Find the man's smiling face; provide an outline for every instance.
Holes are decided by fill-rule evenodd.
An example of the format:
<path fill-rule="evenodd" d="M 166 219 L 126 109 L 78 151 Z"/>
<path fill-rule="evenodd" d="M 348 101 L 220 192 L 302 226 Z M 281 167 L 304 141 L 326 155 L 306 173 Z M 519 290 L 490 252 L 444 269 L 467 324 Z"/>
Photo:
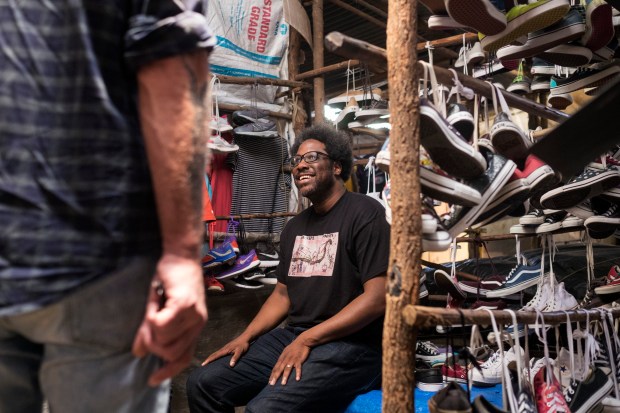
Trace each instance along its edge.
<path fill-rule="evenodd" d="M 309 198 L 324 198 L 338 183 L 337 177 L 340 173 L 340 166 L 326 156 L 320 155 L 316 162 L 308 163 L 302 159 L 300 163 L 293 168 L 293 175 L 295 184 L 302 195 Z M 322 142 L 312 139 L 308 139 L 301 144 L 298 149 L 296 155 L 302 156 L 309 152 L 315 151 L 323 154 L 327 154 L 325 146 Z"/>

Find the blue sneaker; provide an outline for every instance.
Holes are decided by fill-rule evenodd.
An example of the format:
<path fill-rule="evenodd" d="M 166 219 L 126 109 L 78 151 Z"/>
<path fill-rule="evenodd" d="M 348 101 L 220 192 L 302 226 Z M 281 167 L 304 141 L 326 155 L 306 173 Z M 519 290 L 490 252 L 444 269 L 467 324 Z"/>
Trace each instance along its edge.
<path fill-rule="evenodd" d="M 237 257 L 237 255 L 234 250 L 234 249 L 230 243 L 223 243 L 222 245 L 209 251 L 205 255 L 201 260 L 203 268 L 210 268 L 215 267 L 221 265 L 225 263 L 231 263 L 235 261 Z"/>
<path fill-rule="evenodd" d="M 536 284 L 541 276 L 541 270 L 540 265 L 526 266 L 528 265 L 516 265 L 510 272 L 503 286 L 495 290 L 487 292 L 487 298 L 505 297 L 503 296 L 514 294 Z"/>

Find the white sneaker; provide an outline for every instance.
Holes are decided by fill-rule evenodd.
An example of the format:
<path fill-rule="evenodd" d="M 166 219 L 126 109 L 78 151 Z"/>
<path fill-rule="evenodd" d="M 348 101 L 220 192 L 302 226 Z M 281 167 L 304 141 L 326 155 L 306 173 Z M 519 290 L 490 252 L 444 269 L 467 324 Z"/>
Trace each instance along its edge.
<path fill-rule="evenodd" d="M 211 130 L 215 130 L 221 132 L 225 132 L 230 131 L 234 128 L 228 123 L 227 119 L 220 117 L 213 117 L 210 121 L 209 126 Z"/>
<path fill-rule="evenodd" d="M 542 311 L 548 304 L 551 300 L 553 295 L 552 287 L 550 281 L 549 274 L 545 274 L 538 283 L 537 290 L 535 296 L 520 310 L 530 310 L 537 309 Z"/>
<path fill-rule="evenodd" d="M 571 310 L 577 307 L 578 303 L 574 296 L 566 291 L 564 283 L 563 282 L 558 284 L 555 288 L 555 290 L 550 302 L 548 304 L 543 311 L 546 312 L 558 311 L 567 310 Z"/>
<path fill-rule="evenodd" d="M 502 363 L 503 362 L 507 364 L 516 359 L 514 348 L 509 349 L 511 350 L 504 351 L 504 358 L 502 359 L 500 350 L 498 350 L 485 362 L 480 365 L 482 372 L 479 370 L 474 368 L 469 371 L 470 379 L 474 386 L 481 387 L 489 387 L 501 383 L 503 374 Z"/>
<path fill-rule="evenodd" d="M 236 152 L 240 149 L 238 145 L 229 143 L 219 136 L 210 136 L 207 145 L 209 149 L 210 149 L 215 153 L 229 153 Z"/>
<path fill-rule="evenodd" d="M 570 387 L 570 383 L 572 376 L 571 372 L 570 353 L 564 346 L 560 351 L 555 361 L 554 368 L 555 376 L 559 378 L 563 389 Z M 583 368 L 584 360 L 575 354 L 574 357 L 574 373 L 575 379 L 581 381 L 584 379 L 583 374 Z"/>

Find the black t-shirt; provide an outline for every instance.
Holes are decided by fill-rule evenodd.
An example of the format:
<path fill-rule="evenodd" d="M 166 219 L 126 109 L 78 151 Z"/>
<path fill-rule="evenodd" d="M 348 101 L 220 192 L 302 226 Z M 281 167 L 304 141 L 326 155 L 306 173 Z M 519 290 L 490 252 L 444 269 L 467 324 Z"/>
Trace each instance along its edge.
<path fill-rule="evenodd" d="M 290 221 L 282 232 L 280 241 L 281 259 L 277 271 L 278 281 L 286 285 L 291 305 L 289 313 L 289 326 L 309 328 L 322 322 L 334 315 L 363 292 L 363 284 L 374 277 L 384 275 L 388 268 L 390 228 L 385 219 L 385 210 L 379 202 L 365 195 L 346 192 L 326 214 L 320 215 L 315 212 L 313 207 L 308 208 Z M 383 321 L 382 317 L 349 338 L 361 338 L 370 344 L 380 345 Z"/>

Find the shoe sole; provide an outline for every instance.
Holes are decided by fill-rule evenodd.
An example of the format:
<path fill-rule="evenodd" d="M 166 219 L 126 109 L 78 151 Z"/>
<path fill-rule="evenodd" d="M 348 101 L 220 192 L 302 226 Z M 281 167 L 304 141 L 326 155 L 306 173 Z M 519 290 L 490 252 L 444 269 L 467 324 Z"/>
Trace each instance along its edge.
<path fill-rule="evenodd" d="M 467 294 L 463 291 L 462 291 L 458 285 L 451 282 L 450 276 L 442 272 L 435 272 L 434 276 L 435 282 L 443 291 L 450 293 L 453 297 L 457 297 L 466 298 Z"/>
<path fill-rule="evenodd" d="M 269 277 L 263 277 L 265 278 L 260 278 L 258 281 L 264 284 L 270 285 L 274 285 L 277 284 L 277 278 Z"/>
<path fill-rule="evenodd" d="M 266 287 L 264 285 L 264 284 L 259 283 L 258 285 L 253 285 L 238 283 L 233 281 L 232 284 L 239 288 L 248 289 L 258 289 Z"/>
<path fill-rule="evenodd" d="M 615 284 L 617 285 L 607 285 L 599 287 L 596 287 L 595 290 L 596 294 L 600 295 L 604 295 L 615 294 L 620 293 L 620 284 Z"/>
<path fill-rule="evenodd" d="M 468 186 L 452 179 L 440 175 L 421 166 L 420 171 L 420 178 L 423 193 L 434 199 L 455 204 L 467 206 L 474 206 L 479 204 L 481 200 L 481 196 L 479 192 Z"/>
<path fill-rule="evenodd" d="M 261 132 L 235 132 L 235 136 L 244 136 L 257 137 L 270 138 L 274 138 L 279 136 L 277 131 L 263 131 Z"/>
<path fill-rule="evenodd" d="M 489 1 L 481 0 L 446 0 L 445 3 L 448 13 L 455 21 L 473 29 L 486 35 L 496 35 L 506 29 L 507 24 L 505 15 L 492 5 Z"/>
<path fill-rule="evenodd" d="M 530 189 L 530 197 L 539 197 L 550 190 L 559 183 L 554 171 L 550 166 L 546 165 L 539 168 L 534 172 L 530 175 L 525 178 L 528 181 Z"/>
<path fill-rule="evenodd" d="M 443 381 L 446 383 L 451 382 L 455 382 L 463 384 L 467 384 L 467 379 L 465 378 L 458 377 L 454 377 L 443 375 Z"/>
<path fill-rule="evenodd" d="M 540 225 L 536 228 L 536 234 L 541 234 L 553 232 L 558 230 L 561 229 L 561 222 L 558 222 L 550 224 L 544 223 Z"/>
<path fill-rule="evenodd" d="M 531 89 L 530 86 L 531 85 L 526 82 L 523 82 L 519 83 L 515 83 L 508 86 L 507 91 L 512 93 L 519 94 L 527 94 L 531 93 Z"/>
<path fill-rule="evenodd" d="M 567 67 L 576 67 L 585 65 L 590 62 L 593 56 L 592 51 L 586 47 L 570 45 L 565 44 L 553 47 L 544 52 L 539 54 L 538 57 L 556 65 Z"/>
<path fill-rule="evenodd" d="M 597 232 L 603 232 L 611 229 L 609 227 L 620 227 L 620 218 L 611 218 L 600 216 L 594 216 L 585 220 L 584 225 L 589 230 Z"/>
<path fill-rule="evenodd" d="M 251 269 L 258 267 L 258 266 L 260 262 L 258 260 L 251 263 L 246 267 L 227 274 L 222 275 L 222 274 L 217 275 L 213 276 L 218 280 L 224 280 L 246 272 L 250 270 Z"/>
<path fill-rule="evenodd" d="M 528 153 L 528 147 L 526 143 L 526 139 L 519 127 L 511 121 L 504 121 L 494 124 L 490 133 L 492 143 L 497 152 L 512 160 L 520 160 L 525 158 Z"/>
<path fill-rule="evenodd" d="M 523 14 L 508 22 L 505 30 L 498 34 L 491 36 L 486 36 L 480 41 L 482 46 L 485 51 L 496 51 L 501 47 L 509 44 L 520 37 L 529 33 L 537 31 L 550 26 L 560 20 L 568 11 L 570 7 L 568 3 L 562 0 L 551 0 L 545 4 L 529 10 Z"/>
<path fill-rule="evenodd" d="M 612 66 L 585 78 L 579 79 L 569 83 L 564 84 L 550 90 L 552 94 L 570 93 L 587 87 L 595 87 L 603 85 L 620 74 L 620 67 L 616 66 Z"/>
<path fill-rule="evenodd" d="M 559 28 L 552 32 L 548 32 L 535 38 L 528 39 L 527 43 L 522 46 L 508 46 L 501 48 L 496 52 L 499 59 L 508 59 L 510 60 L 526 58 L 535 56 L 549 49 L 558 45 L 563 44 L 581 37 L 584 33 L 586 29 L 586 25 L 582 22 Z"/>
<path fill-rule="evenodd" d="M 258 260 L 260 261 L 259 268 L 266 268 L 275 267 L 279 264 L 279 260 L 271 261 L 267 260 L 263 261 L 264 260 Z"/>
<path fill-rule="evenodd" d="M 572 98 L 568 98 L 565 96 L 557 95 L 559 96 L 549 95 L 547 102 L 548 105 L 556 109 L 563 110 L 567 108 L 568 106 L 572 105 L 573 101 Z"/>
<path fill-rule="evenodd" d="M 442 30 L 465 29 L 469 29 L 468 27 L 461 24 L 457 22 L 449 16 L 443 15 L 431 15 L 428 20 L 427 25 L 429 29 L 434 30 Z"/>
<path fill-rule="evenodd" d="M 416 383 L 416 387 L 422 391 L 431 392 L 436 392 L 440 390 L 445 387 L 445 383 L 425 383 L 418 381 Z"/>
<path fill-rule="evenodd" d="M 450 248 L 451 243 L 451 239 L 449 238 L 446 240 L 429 240 L 422 237 L 422 251 L 444 251 Z"/>
<path fill-rule="evenodd" d="M 203 268 L 206 269 L 215 268 L 220 266 L 224 264 L 232 264 L 236 261 L 237 257 L 236 253 L 234 256 L 223 261 L 219 261 L 213 262 L 207 264 L 203 264 Z"/>
<path fill-rule="evenodd" d="M 482 155 L 469 145 L 460 137 L 454 129 L 450 127 L 437 111 L 433 108 L 427 105 L 420 105 L 420 131 L 421 143 L 434 161 L 447 173 L 454 176 L 467 179 L 474 178 L 484 173 L 486 167 L 486 163 Z"/>
<path fill-rule="evenodd" d="M 491 201 L 492 196 L 483 196 L 481 201 L 478 205 L 471 207 L 459 221 L 451 228 L 448 231 L 451 237 L 454 238 L 460 233 L 475 222 L 476 219 L 485 209 Z M 516 164 L 508 159 L 494 180 L 484 193 L 493 194 L 506 183 L 516 168 Z"/>
<path fill-rule="evenodd" d="M 526 179 L 518 179 L 504 185 L 504 186 L 493 199 L 485 211 L 486 213 L 509 201 L 510 204 L 522 203 L 529 197 L 529 186 L 527 183 Z"/>
<path fill-rule="evenodd" d="M 453 114 L 446 119 L 449 124 L 460 133 L 462 137 L 469 141 L 471 137 L 474 130 L 474 125 L 473 116 L 469 112 L 465 111 L 460 111 Z"/>
<path fill-rule="evenodd" d="M 611 41 L 614 36 L 614 27 L 612 21 L 612 7 L 608 4 L 601 4 L 597 7 L 591 10 L 590 14 L 586 8 L 586 24 L 587 28 L 581 40 L 581 43 L 591 50 L 595 51 L 604 47 Z"/>
<path fill-rule="evenodd" d="M 541 197 L 541 204 L 544 208 L 555 209 L 564 209 L 574 207 L 587 199 L 607 191 L 620 185 L 620 173 L 613 171 L 606 171 L 599 175 L 585 180 L 560 187 L 550 191 Z"/>

